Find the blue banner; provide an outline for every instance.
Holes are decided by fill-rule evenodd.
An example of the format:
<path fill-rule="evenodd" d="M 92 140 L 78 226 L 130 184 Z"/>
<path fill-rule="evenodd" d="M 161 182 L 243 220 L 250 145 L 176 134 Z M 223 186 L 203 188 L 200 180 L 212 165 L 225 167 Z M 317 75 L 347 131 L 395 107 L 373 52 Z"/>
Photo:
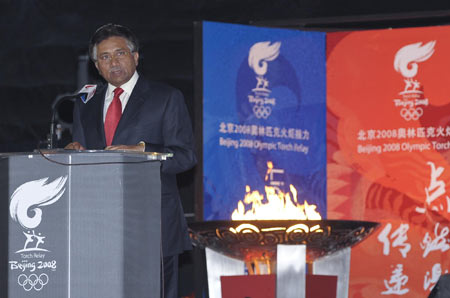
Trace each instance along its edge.
<path fill-rule="evenodd" d="M 274 187 L 293 198 L 295 194 L 300 205 L 306 200 L 310 204 L 315 204 L 322 218 L 326 218 L 326 78 L 325 33 L 265 28 L 209 22 L 203 22 L 203 138 L 204 220 L 230 219 L 240 200 L 244 200 L 245 195 L 255 190 L 264 195 L 266 186 Z"/>

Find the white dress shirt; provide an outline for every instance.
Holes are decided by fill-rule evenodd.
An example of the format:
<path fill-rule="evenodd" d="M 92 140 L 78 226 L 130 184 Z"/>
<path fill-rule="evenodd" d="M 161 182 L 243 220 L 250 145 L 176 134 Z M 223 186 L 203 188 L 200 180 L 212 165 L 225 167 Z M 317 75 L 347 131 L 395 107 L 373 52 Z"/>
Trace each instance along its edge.
<path fill-rule="evenodd" d="M 122 108 L 122 114 L 124 110 L 131 94 L 134 88 L 139 77 L 139 76 L 136 70 L 133 75 L 128 82 L 127 82 L 119 87 L 125 91 L 119 97 L 121 102 Z M 105 100 L 103 112 L 103 123 L 105 120 L 107 111 L 114 97 L 114 93 L 113 92 L 116 87 L 109 83 L 108 82 L 108 87 L 106 91 L 105 98 Z"/>

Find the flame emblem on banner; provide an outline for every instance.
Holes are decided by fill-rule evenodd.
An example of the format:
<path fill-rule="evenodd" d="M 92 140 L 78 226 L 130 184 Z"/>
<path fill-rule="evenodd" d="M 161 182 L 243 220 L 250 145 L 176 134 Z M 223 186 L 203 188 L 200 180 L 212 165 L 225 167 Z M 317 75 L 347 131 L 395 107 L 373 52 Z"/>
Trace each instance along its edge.
<path fill-rule="evenodd" d="M 417 75 L 418 69 L 418 62 L 423 62 L 427 60 L 432 56 L 434 52 L 434 47 L 437 41 L 431 41 L 422 46 L 422 42 L 419 42 L 402 47 L 395 55 L 394 63 L 394 67 L 396 71 L 400 73 L 406 78 L 412 78 Z"/>
<path fill-rule="evenodd" d="M 67 176 L 62 176 L 47 184 L 48 177 L 24 183 L 15 190 L 11 197 L 10 208 L 10 215 L 12 219 L 20 224 L 24 229 L 34 229 L 41 223 L 42 217 L 42 209 L 39 207 L 47 206 L 52 204 L 59 200 L 65 191 L 65 184 L 67 180 Z M 30 218 L 29 214 L 30 210 L 34 213 Z"/>
<path fill-rule="evenodd" d="M 269 105 L 275 106 L 275 98 L 269 98 L 271 91 L 269 88 L 269 80 L 264 76 L 268 70 L 268 62 L 276 59 L 280 53 L 281 42 L 270 43 L 269 41 L 255 43 L 250 49 L 248 59 L 249 68 L 253 69 L 256 75 L 256 87 L 252 89 L 253 94 L 248 95 L 249 101 L 253 106 L 254 115 L 258 118 L 262 118 L 267 119 L 273 110 Z"/>
<path fill-rule="evenodd" d="M 264 42 L 259 42 L 253 45 L 250 49 L 249 55 L 248 59 L 249 65 L 255 72 L 259 76 L 263 76 L 267 73 L 268 65 L 268 61 L 273 61 L 278 57 L 280 52 L 281 42 L 276 42 L 271 45 L 269 41 Z"/>
<path fill-rule="evenodd" d="M 398 93 L 403 97 L 400 99 L 394 99 L 395 106 L 401 107 L 400 114 L 406 121 L 417 120 L 423 115 L 423 108 L 419 106 L 428 106 L 428 99 L 424 97 L 423 89 L 420 82 L 414 79 L 418 72 L 419 67 L 418 63 L 428 60 L 434 54 L 436 41 L 431 41 L 425 44 L 419 42 L 407 45 L 398 50 L 394 59 L 394 69 L 403 76 L 405 85 L 404 90 Z"/>

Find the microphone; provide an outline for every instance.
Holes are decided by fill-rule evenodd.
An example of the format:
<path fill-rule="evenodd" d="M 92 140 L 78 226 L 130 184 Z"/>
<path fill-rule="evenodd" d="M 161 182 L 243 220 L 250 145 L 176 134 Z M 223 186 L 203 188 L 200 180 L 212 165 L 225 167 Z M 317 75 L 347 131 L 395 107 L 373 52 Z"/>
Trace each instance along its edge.
<path fill-rule="evenodd" d="M 85 85 L 82 89 L 81 88 L 77 95 L 85 104 L 94 96 L 97 86 L 98 85 L 93 85 L 87 84 L 89 85 Z"/>
<path fill-rule="evenodd" d="M 58 108 L 62 102 L 70 101 L 74 102 L 78 94 L 61 94 L 63 95 L 58 95 L 52 103 L 51 114 L 50 131 L 48 139 L 47 149 L 55 149 L 56 147 L 56 141 L 57 139 L 55 131 L 56 122 Z"/>
<path fill-rule="evenodd" d="M 74 103 L 76 99 L 81 99 L 85 104 L 94 96 L 96 89 L 97 85 L 86 85 L 76 93 L 69 93 L 58 95 L 55 99 L 52 104 L 51 112 L 51 116 L 50 131 L 48 141 L 47 149 L 53 149 L 56 147 L 56 143 L 57 137 L 56 138 L 55 128 L 57 120 L 58 109 L 62 103 L 70 101 Z"/>

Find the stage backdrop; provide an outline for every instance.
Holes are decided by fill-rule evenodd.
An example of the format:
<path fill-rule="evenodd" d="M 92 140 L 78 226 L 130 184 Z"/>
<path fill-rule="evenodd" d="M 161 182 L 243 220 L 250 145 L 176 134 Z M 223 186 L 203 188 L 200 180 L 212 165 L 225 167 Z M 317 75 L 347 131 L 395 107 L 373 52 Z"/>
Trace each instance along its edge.
<path fill-rule="evenodd" d="M 276 186 L 288 193 L 292 184 L 298 192 L 298 201 L 316 204 L 322 216 L 331 219 L 368 220 L 382 222 L 381 228 L 352 250 L 350 288 L 349 297 L 426 297 L 442 273 L 448 272 L 450 263 L 450 237 L 449 233 L 450 201 L 447 188 L 450 183 L 450 98 L 447 72 L 450 67 L 450 27 L 437 27 L 331 33 L 326 36 L 326 59 L 324 34 L 213 23 L 203 23 L 203 30 L 203 110 L 203 148 L 204 216 L 206 220 L 229 219 L 239 200 L 254 189 L 264 194 L 264 185 Z M 327 180 L 324 172 L 325 147 L 327 167 Z"/>
<path fill-rule="evenodd" d="M 293 198 L 296 191 L 298 203 L 317 204 L 317 211 L 326 217 L 326 175 L 325 118 L 326 114 L 325 99 L 326 94 L 325 33 L 262 28 L 207 22 L 203 22 L 203 172 L 204 194 L 204 220 L 229 219 L 239 200 L 243 200 L 246 193 L 257 191 L 265 196 L 265 186 L 271 186 Z"/>
<path fill-rule="evenodd" d="M 351 262 L 350 297 L 427 297 L 440 274 L 449 271 L 449 235 L 450 201 L 448 188 L 450 184 L 450 100 L 448 72 L 450 68 L 450 27 L 438 27 L 334 33 L 327 34 L 327 148 L 328 218 L 370 220 L 382 222 L 382 226 L 373 236 L 353 249 Z"/>

